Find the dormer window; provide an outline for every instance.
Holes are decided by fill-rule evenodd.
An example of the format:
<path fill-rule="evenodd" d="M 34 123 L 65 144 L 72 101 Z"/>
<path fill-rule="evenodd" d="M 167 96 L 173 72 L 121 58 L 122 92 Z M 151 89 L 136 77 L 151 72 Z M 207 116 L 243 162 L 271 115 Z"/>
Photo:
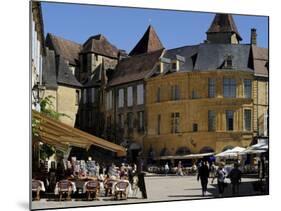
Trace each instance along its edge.
<path fill-rule="evenodd" d="M 177 62 L 176 61 L 172 63 L 172 70 L 177 70 Z"/>
<path fill-rule="evenodd" d="M 232 59 L 233 61 L 233 57 L 231 55 L 227 55 L 225 59 L 225 67 L 228 68 L 232 68 L 233 64 Z"/>

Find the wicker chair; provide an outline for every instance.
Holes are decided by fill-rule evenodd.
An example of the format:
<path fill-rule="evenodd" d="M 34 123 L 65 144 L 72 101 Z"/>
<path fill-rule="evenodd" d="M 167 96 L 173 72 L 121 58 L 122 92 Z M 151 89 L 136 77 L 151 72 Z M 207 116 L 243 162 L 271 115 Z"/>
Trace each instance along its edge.
<path fill-rule="evenodd" d="M 97 180 L 91 180 L 87 182 L 86 186 L 87 200 L 92 200 L 91 195 L 92 193 L 93 195 L 93 199 L 96 200 L 97 200 L 97 194 L 99 190 L 99 181 Z"/>
<path fill-rule="evenodd" d="M 127 194 L 126 192 L 129 184 L 127 184 L 129 183 L 124 181 L 120 181 L 116 183 L 114 192 L 115 198 L 115 199 L 119 199 L 118 196 L 119 195 L 120 195 L 120 199 L 128 199 L 127 198 Z M 124 194 L 124 198 L 123 197 Z"/>
<path fill-rule="evenodd" d="M 112 191 L 113 185 L 116 181 L 113 179 L 109 179 L 105 181 L 104 186 L 105 192 L 105 196 L 111 196 L 112 195 Z"/>
<path fill-rule="evenodd" d="M 58 182 L 58 187 L 59 197 L 59 201 L 63 200 L 62 199 L 63 194 L 67 194 L 67 196 L 66 200 L 71 200 L 72 185 L 70 181 L 66 180 L 62 180 Z"/>
<path fill-rule="evenodd" d="M 32 193 L 35 193 L 36 195 L 36 197 L 32 199 L 35 200 L 40 200 L 40 192 L 42 187 L 41 186 L 41 182 L 38 180 L 32 180 Z"/>

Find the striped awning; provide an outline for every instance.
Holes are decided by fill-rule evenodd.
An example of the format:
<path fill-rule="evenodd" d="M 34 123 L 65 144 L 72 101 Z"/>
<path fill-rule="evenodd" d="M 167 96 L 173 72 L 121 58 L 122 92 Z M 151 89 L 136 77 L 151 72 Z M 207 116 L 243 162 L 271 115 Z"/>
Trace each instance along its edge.
<path fill-rule="evenodd" d="M 73 127 L 70 126 L 59 121 L 53 119 L 43 114 L 33 110 L 32 113 L 33 118 L 39 122 L 38 132 L 40 141 L 44 143 L 49 144 L 64 152 L 68 150 L 71 146 L 89 149 L 91 145 L 94 145 L 110 151 L 116 152 L 117 156 L 121 157 L 122 156 L 126 156 L 126 149 L 119 145 L 110 142 L 101 138 L 97 137 Z"/>

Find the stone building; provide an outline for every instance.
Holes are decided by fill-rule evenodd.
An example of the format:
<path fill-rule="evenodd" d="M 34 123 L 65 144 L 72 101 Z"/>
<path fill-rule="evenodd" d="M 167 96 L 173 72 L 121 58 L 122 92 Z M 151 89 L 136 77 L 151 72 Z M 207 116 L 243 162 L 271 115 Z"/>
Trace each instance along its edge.
<path fill-rule="evenodd" d="M 40 2 L 31 1 L 31 29 L 30 27 L 31 40 L 30 44 L 31 48 L 31 86 L 33 90 L 38 88 L 38 86 L 42 86 L 42 61 L 44 54 L 44 28 L 42 15 L 41 6 Z M 32 94 L 31 98 L 32 100 L 32 109 L 35 109 L 40 110 L 39 106 L 37 97 L 39 97 Z"/>
<path fill-rule="evenodd" d="M 76 72 L 78 72 L 79 68 L 78 52 L 80 52 L 81 46 L 78 44 L 68 40 L 55 36 L 49 33 L 46 38 L 46 55 L 43 60 L 43 83 L 46 89 L 44 96 L 52 96 L 52 99 L 55 111 L 62 113 L 67 115 L 68 117 L 64 116 L 60 117 L 61 121 L 71 126 L 75 125 L 77 115 L 80 102 L 82 85 L 75 77 Z"/>
<path fill-rule="evenodd" d="M 159 64 L 159 69 L 146 79 L 146 94 L 147 134 L 144 139 L 144 154 L 149 157 L 152 153 L 156 157 L 168 155 L 178 155 L 194 153 L 219 152 L 237 146 L 247 147 L 257 135 L 267 135 L 263 128 L 268 108 L 268 57 L 267 50 L 256 46 L 256 29 L 252 29 L 251 44 L 238 44 L 242 39 L 239 33 L 231 15 L 217 14 L 207 32 L 207 40 L 202 44 L 166 50 Z"/>
<path fill-rule="evenodd" d="M 129 156 L 134 160 L 138 154 L 143 148 L 143 139 L 146 134 L 147 128 L 146 129 L 145 96 L 145 90 L 146 90 L 144 81 L 151 73 L 156 68 L 163 53 L 164 48 L 155 31 L 152 26 L 149 26 L 142 37 L 130 53 L 128 57 L 121 60 L 119 62 L 111 76 L 109 77 L 108 84 L 106 88 L 106 130 L 107 138 L 128 148 Z"/>

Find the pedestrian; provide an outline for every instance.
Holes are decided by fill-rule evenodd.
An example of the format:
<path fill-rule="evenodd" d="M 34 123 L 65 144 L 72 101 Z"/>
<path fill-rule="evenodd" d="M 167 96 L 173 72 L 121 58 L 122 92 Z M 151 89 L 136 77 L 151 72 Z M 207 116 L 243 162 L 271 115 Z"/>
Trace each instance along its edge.
<path fill-rule="evenodd" d="M 167 162 L 164 167 L 165 173 L 166 177 L 169 171 L 169 166 Z"/>
<path fill-rule="evenodd" d="M 213 182 L 215 178 L 216 172 L 216 168 L 213 162 L 212 162 L 209 169 L 210 171 L 210 178 L 212 179 L 211 183 L 213 184 Z"/>
<path fill-rule="evenodd" d="M 181 161 L 179 161 L 178 164 L 177 171 L 177 175 L 182 176 L 183 176 L 182 165 Z"/>
<path fill-rule="evenodd" d="M 239 185 L 241 182 L 241 176 L 242 172 L 240 171 L 238 167 L 238 163 L 236 163 L 235 162 L 234 167 L 230 172 L 228 176 L 230 178 L 232 187 L 232 195 L 240 194 L 239 193 Z"/>
<path fill-rule="evenodd" d="M 142 198 L 147 199 L 147 195 L 145 183 L 145 179 L 144 178 L 145 174 L 142 170 L 142 161 L 140 157 L 137 158 L 138 163 L 139 164 L 135 166 L 137 171 L 138 179 L 138 186 L 142 194 Z"/>
<path fill-rule="evenodd" d="M 202 190 L 202 196 L 205 196 L 206 194 L 208 181 L 209 175 L 209 169 L 207 163 L 207 161 L 203 161 L 205 162 L 202 162 L 202 166 L 201 164 L 198 170 L 197 182 L 198 181 L 199 181 L 200 178 Z"/>
<path fill-rule="evenodd" d="M 224 189 L 226 184 L 225 185 L 225 180 L 226 174 L 223 163 L 221 163 L 220 162 L 219 167 L 216 173 L 217 182 L 219 194 L 219 197 L 222 197 L 223 193 L 224 193 Z"/>

